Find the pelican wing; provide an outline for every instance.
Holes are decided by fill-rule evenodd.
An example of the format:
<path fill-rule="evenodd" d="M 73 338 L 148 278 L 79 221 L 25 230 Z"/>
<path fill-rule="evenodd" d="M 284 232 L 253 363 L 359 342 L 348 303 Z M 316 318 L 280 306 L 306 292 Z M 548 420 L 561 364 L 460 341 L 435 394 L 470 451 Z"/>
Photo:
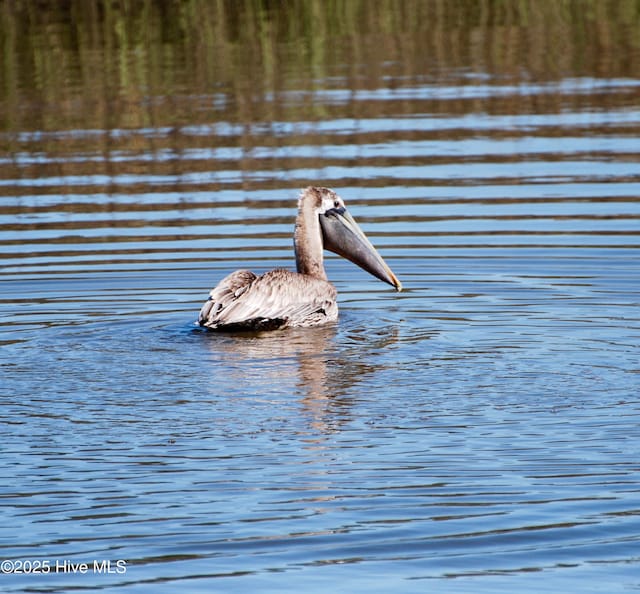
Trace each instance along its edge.
<path fill-rule="evenodd" d="M 226 277 L 211 293 L 209 299 L 202 308 L 199 319 L 200 325 L 213 329 L 271 329 L 283 326 L 311 326 L 337 319 L 336 289 L 326 281 L 284 270 L 274 270 L 258 277 L 249 271 L 241 270 Z"/>

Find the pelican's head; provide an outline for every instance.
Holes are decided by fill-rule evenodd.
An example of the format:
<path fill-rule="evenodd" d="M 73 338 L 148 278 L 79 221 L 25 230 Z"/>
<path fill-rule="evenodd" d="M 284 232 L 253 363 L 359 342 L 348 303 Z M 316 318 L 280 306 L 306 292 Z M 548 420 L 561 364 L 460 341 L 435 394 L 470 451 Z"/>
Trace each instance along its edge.
<path fill-rule="evenodd" d="M 346 208 L 343 199 L 330 189 L 319 187 L 310 187 L 303 190 L 302 197 L 313 195 L 316 209 L 321 225 L 324 248 L 337 254 L 349 260 L 381 280 L 390 284 L 395 287 L 397 291 L 401 291 L 402 285 L 357 224 Z"/>

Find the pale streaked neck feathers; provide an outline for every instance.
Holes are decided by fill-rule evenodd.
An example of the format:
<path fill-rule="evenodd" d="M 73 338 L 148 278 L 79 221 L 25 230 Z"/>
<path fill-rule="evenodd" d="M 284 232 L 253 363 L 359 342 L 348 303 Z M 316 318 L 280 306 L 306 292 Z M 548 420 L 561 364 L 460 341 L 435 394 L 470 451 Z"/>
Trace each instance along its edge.
<path fill-rule="evenodd" d="M 318 210 L 322 204 L 322 196 L 317 188 L 307 188 L 300 196 L 298 206 L 298 213 L 295 226 L 294 238 L 297 272 L 306 275 L 323 280 L 327 280 L 323 262 L 323 242 L 319 219 Z"/>

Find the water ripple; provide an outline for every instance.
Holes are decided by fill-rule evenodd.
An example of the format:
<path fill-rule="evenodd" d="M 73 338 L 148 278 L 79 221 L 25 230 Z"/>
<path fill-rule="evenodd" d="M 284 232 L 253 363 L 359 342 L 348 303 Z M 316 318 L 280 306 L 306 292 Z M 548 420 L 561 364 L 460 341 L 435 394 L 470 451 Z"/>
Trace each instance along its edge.
<path fill-rule="evenodd" d="M 637 585 L 640 503 L 638 432 L 640 370 L 638 144 L 640 113 L 627 102 L 639 84 L 630 78 L 568 78 L 555 83 L 423 85 L 345 90 L 337 77 L 312 90 L 296 90 L 263 98 L 283 111 L 267 121 L 211 121 L 175 127 L 160 123 L 129 128 L 23 131 L 14 136 L 20 150 L 0 160 L 0 214 L 3 406 L 3 526 L 0 543 L 6 558 L 127 559 L 127 575 L 95 576 L 87 583 L 70 574 L 33 577 L 30 591 L 67 591 L 73 588 L 202 591 L 246 587 L 255 591 L 283 591 L 282 575 L 315 591 L 358 581 L 355 591 L 380 591 L 380 583 L 407 592 L 498 589 L 572 591 L 580 583 Z M 315 181 L 337 187 L 407 289 L 397 295 L 345 261 L 329 256 L 326 267 L 340 294 L 340 323 L 322 329 L 233 336 L 201 332 L 193 323 L 210 287 L 235 268 L 292 267 L 291 234 L 298 186 Z M 469 109 L 474 100 L 543 97 L 571 103 L 571 109 L 487 113 Z M 6 591 L 24 591 L 24 576 L 3 576 Z M 206 99 L 223 110 L 226 96 L 214 93 Z M 326 117 L 298 110 L 311 101 Z M 371 105 L 382 103 L 388 114 L 371 116 Z M 100 150 L 105 138 L 114 143 L 111 151 Z"/>

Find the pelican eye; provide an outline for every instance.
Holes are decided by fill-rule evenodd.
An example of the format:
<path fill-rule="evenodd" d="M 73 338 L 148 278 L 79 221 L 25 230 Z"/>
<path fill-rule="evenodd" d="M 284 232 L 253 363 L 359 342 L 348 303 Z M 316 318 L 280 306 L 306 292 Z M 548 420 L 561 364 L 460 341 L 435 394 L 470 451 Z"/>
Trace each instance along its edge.
<path fill-rule="evenodd" d="M 339 208 L 340 206 L 340 202 L 339 200 L 335 200 L 334 202 L 334 206 L 335 208 Z"/>

